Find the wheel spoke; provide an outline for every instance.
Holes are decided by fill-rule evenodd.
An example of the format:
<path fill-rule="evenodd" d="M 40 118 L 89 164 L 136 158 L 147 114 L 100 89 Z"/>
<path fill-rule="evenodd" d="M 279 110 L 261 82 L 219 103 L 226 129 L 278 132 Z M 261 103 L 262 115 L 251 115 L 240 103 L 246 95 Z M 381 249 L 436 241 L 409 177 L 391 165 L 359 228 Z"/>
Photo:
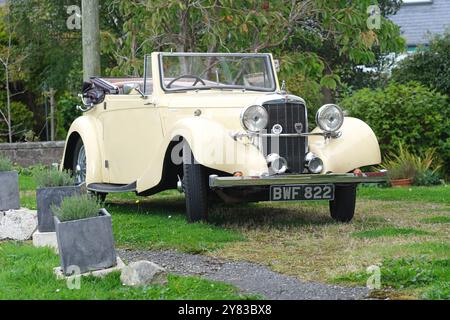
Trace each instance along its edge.
<path fill-rule="evenodd" d="M 80 149 L 78 153 L 76 168 L 76 179 L 78 184 L 80 184 L 84 182 L 86 178 L 86 157 L 85 148 L 83 144 Z"/>

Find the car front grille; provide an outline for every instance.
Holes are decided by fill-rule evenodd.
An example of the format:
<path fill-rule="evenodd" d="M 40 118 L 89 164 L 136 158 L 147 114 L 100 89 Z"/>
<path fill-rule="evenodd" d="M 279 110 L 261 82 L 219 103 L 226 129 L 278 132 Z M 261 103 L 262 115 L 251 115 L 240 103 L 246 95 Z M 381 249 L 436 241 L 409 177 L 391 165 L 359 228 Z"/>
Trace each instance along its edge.
<path fill-rule="evenodd" d="M 301 124 L 302 128 L 303 128 L 301 132 L 306 132 L 307 130 L 306 108 L 304 104 L 300 103 L 280 101 L 264 103 L 263 106 L 269 114 L 269 120 L 267 128 L 267 133 L 272 133 L 272 128 L 277 124 L 281 125 L 283 129 L 282 133 L 298 133 L 296 129 L 296 124 Z M 287 160 L 288 165 L 288 169 L 287 173 L 303 173 L 304 167 L 304 163 L 307 141 L 307 137 L 269 137 L 266 142 L 264 140 L 263 145 L 265 156 L 275 152 Z"/>

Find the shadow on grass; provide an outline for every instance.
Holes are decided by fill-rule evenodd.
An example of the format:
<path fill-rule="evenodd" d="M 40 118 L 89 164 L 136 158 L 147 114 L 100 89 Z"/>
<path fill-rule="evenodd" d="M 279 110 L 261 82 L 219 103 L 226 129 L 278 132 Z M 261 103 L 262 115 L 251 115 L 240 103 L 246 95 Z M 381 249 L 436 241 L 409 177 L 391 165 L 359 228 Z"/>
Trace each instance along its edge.
<path fill-rule="evenodd" d="M 268 203 L 253 203 L 233 205 L 220 203 L 210 206 L 209 223 L 213 226 L 251 229 L 270 228 L 283 229 L 287 227 L 308 226 L 317 226 L 331 224 L 335 223 L 329 215 L 327 206 L 314 203 L 291 204 L 287 203 L 274 204 Z M 168 215 L 181 217 L 185 217 L 185 203 L 184 196 L 157 196 L 138 200 L 114 199 L 107 201 L 107 205 L 114 210 L 119 210 L 124 214 L 146 214 L 167 216 Z"/>

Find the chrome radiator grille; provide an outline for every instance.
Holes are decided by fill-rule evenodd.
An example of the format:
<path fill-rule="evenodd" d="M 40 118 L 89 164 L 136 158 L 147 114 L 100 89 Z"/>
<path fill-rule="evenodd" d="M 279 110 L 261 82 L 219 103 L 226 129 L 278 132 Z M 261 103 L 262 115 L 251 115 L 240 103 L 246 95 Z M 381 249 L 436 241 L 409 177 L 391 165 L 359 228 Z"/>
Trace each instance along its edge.
<path fill-rule="evenodd" d="M 302 130 L 301 132 L 306 132 L 307 128 L 306 109 L 305 104 L 281 101 L 269 102 L 262 105 L 267 110 L 269 117 L 269 121 L 266 132 L 271 133 L 273 126 L 277 124 L 281 125 L 283 129 L 282 133 L 298 133 L 295 126 L 301 124 Z M 287 160 L 288 165 L 288 169 L 287 173 L 303 173 L 304 167 L 304 161 L 306 149 L 307 138 L 303 137 L 269 137 L 267 140 L 263 142 L 264 153 L 268 155 L 272 153 L 276 153 Z"/>

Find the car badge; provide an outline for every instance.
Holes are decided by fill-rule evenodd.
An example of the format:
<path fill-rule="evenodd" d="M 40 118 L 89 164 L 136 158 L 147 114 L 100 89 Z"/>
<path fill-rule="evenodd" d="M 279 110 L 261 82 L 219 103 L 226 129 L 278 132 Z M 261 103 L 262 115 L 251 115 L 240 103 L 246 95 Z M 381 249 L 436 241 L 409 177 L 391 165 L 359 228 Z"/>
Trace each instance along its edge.
<path fill-rule="evenodd" d="M 279 124 L 275 124 L 272 128 L 272 133 L 277 134 L 281 134 L 283 131 L 283 127 Z"/>
<path fill-rule="evenodd" d="M 301 123 L 295 123 L 294 127 L 295 127 L 296 132 L 300 134 L 301 133 L 303 132 L 303 124 Z"/>

